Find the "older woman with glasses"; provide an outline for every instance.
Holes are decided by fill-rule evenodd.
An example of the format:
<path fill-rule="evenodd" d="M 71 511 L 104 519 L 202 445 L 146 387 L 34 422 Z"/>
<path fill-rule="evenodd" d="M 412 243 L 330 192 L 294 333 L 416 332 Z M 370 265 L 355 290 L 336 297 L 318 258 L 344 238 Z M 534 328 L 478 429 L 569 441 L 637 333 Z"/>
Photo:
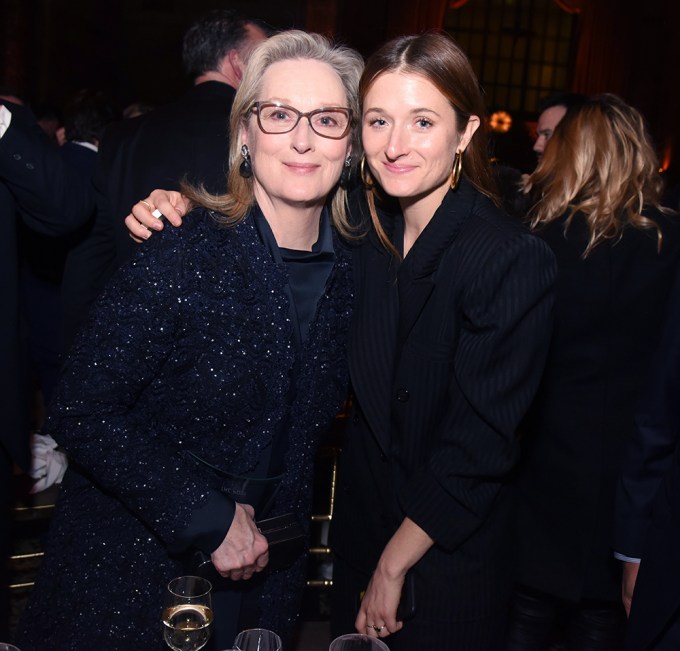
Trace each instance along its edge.
<path fill-rule="evenodd" d="M 354 51 L 330 45 L 323 37 L 294 31 L 272 37 L 255 50 L 232 109 L 229 194 L 215 197 L 198 188 L 186 189 L 196 208 L 185 217 L 183 229 L 168 229 L 143 247 L 106 290 L 74 346 L 50 414 L 47 430 L 69 454 L 70 462 L 49 539 L 46 559 L 24 618 L 18 643 L 22 649 L 163 649 L 161 625 L 162 594 L 169 580 L 188 571 L 181 559 L 195 548 L 209 554 L 217 571 L 234 585 L 214 591 L 216 649 L 230 646 L 239 627 L 257 625 L 275 630 L 285 638 L 291 633 L 303 588 L 305 560 L 302 554 L 288 569 L 267 573 L 268 547 L 254 520 L 293 512 L 304 529 L 310 514 L 311 467 L 318 438 L 340 408 L 347 389 L 345 350 L 353 296 L 350 255 L 340 236 L 348 232 L 343 181 L 349 172 L 357 118 L 356 91 L 363 61 Z"/>

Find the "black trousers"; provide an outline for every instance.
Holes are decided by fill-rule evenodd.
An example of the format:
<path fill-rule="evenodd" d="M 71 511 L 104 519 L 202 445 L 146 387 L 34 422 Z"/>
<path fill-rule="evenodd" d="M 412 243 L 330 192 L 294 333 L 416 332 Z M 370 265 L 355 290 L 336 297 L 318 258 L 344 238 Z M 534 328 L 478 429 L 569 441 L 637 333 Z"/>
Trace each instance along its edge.
<path fill-rule="evenodd" d="M 505 651 L 548 651 L 557 638 L 563 637 L 566 651 L 622 651 L 626 622 L 625 612 L 620 602 L 585 600 L 576 604 L 519 585 L 515 590 Z"/>

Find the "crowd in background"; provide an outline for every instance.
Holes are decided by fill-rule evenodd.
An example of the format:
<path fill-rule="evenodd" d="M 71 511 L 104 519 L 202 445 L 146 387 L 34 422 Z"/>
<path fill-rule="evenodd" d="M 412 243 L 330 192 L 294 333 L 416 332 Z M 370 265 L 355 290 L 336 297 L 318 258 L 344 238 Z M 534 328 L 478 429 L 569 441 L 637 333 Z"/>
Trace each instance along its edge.
<path fill-rule="evenodd" d="M 308 520 L 313 456 L 321 432 L 349 394 L 353 405 L 343 441 L 332 542 L 335 558 L 332 628 L 335 635 L 358 628 L 393 648 L 545 650 L 602 651 L 680 648 L 680 490 L 677 390 L 680 377 L 680 233 L 678 188 L 665 185 L 643 115 L 616 95 L 553 94 L 537 108 L 534 170 L 519 170 L 491 156 L 482 96 L 467 57 L 449 37 L 433 33 L 390 41 L 363 65 L 357 53 L 294 30 L 274 35 L 262 22 L 220 10 L 195 21 L 183 40 L 183 63 L 192 86 L 181 98 L 159 108 L 135 103 L 118 112 L 99 90 L 82 90 L 60 110 L 30 111 L 10 89 L 0 89 L 0 174 L 5 254 L 2 302 L 3 520 L 7 524 L 15 473 L 31 471 L 30 433 L 43 429 L 71 456 L 45 566 L 18 633 L 23 651 L 39 648 L 49 634 L 53 645 L 144 639 L 153 649 L 155 612 L 145 612 L 166 577 L 177 574 L 189 549 L 200 547 L 238 588 L 225 588 L 215 611 L 237 613 L 217 636 L 224 647 L 243 626 L 266 625 L 292 640 L 304 575 L 304 555 L 283 571 L 266 573 L 267 551 L 255 525 L 258 514 L 294 511 Z M 46 613 L 76 571 L 84 576 L 69 598 L 91 604 L 100 619 L 153 562 L 151 586 L 138 585 L 124 620 L 95 636 Z M 270 487 L 244 497 L 226 486 L 237 480 Z M 396 607 L 407 592 L 416 605 L 405 615 Z M 9 526 L 3 526 L 2 555 L 10 555 Z M 180 467 L 177 496 L 165 490 Z M 274 169 L 282 162 L 296 174 L 289 179 Z M 118 557 L 130 571 L 110 574 Z M 0 639 L 10 638 L 3 620 Z"/>

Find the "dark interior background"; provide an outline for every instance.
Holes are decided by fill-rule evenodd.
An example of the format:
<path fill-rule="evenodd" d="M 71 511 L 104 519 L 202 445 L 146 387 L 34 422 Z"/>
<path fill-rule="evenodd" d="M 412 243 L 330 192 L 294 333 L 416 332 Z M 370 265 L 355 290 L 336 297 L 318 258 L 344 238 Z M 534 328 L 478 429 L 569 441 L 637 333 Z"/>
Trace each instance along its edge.
<path fill-rule="evenodd" d="M 77 90 L 86 87 L 104 90 L 119 109 L 134 100 L 160 104 L 177 96 L 187 85 L 180 66 L 180 47 L 183 31 L 196 16 L 215 7 L 234 7 L 277 28 L 295 27 L 326 33 L 355 47 L 366 56 L 389 37 L 452 25 L 451 11 L 536 10 L 540 3 L 553 4 L 574 17 L 574 28 L 567 81 L 561 89 L 586 93 L 615 92 L 645 113 L 665 166 L 673 176 L 680 150 L 680 85 L 677 80 L 680 67 L 680 0 L 233 0 L 224 3 L 213 0 L 0 0 L 0 86 L 12 88 L 34 106 L 48 103 L 58 107 Z M 536 112 L 516 116 L 522 127 L 530 131 Z"/>

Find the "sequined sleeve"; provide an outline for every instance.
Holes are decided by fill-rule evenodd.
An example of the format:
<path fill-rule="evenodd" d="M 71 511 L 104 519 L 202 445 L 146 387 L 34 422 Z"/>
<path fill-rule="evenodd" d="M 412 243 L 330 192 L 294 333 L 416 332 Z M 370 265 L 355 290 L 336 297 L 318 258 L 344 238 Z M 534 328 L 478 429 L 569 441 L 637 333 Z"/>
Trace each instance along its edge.
<path fill-rule="evenodd" d="M 183 328 L 183 298 L 191 281 L 186 269 L 191 250 L 186 250 L 190 229 L 168 229 L 141 247 L 136 257 L 116 275 L 97 303 L 88 324 L 76 340 L 52 405 L 46 429 L 68 453 L 69 457 L 92 481 L 96 488 L 113 495 L 168 543 L 174 543 L 177 533 L 186 527 L 193 512 L 207 501 L 210 490 L 207 480 L 181 451 L 178 441 L 181 434 L 173 429 L 171 393 L 164 393 L 171 380 L 164 369 Z"/>

